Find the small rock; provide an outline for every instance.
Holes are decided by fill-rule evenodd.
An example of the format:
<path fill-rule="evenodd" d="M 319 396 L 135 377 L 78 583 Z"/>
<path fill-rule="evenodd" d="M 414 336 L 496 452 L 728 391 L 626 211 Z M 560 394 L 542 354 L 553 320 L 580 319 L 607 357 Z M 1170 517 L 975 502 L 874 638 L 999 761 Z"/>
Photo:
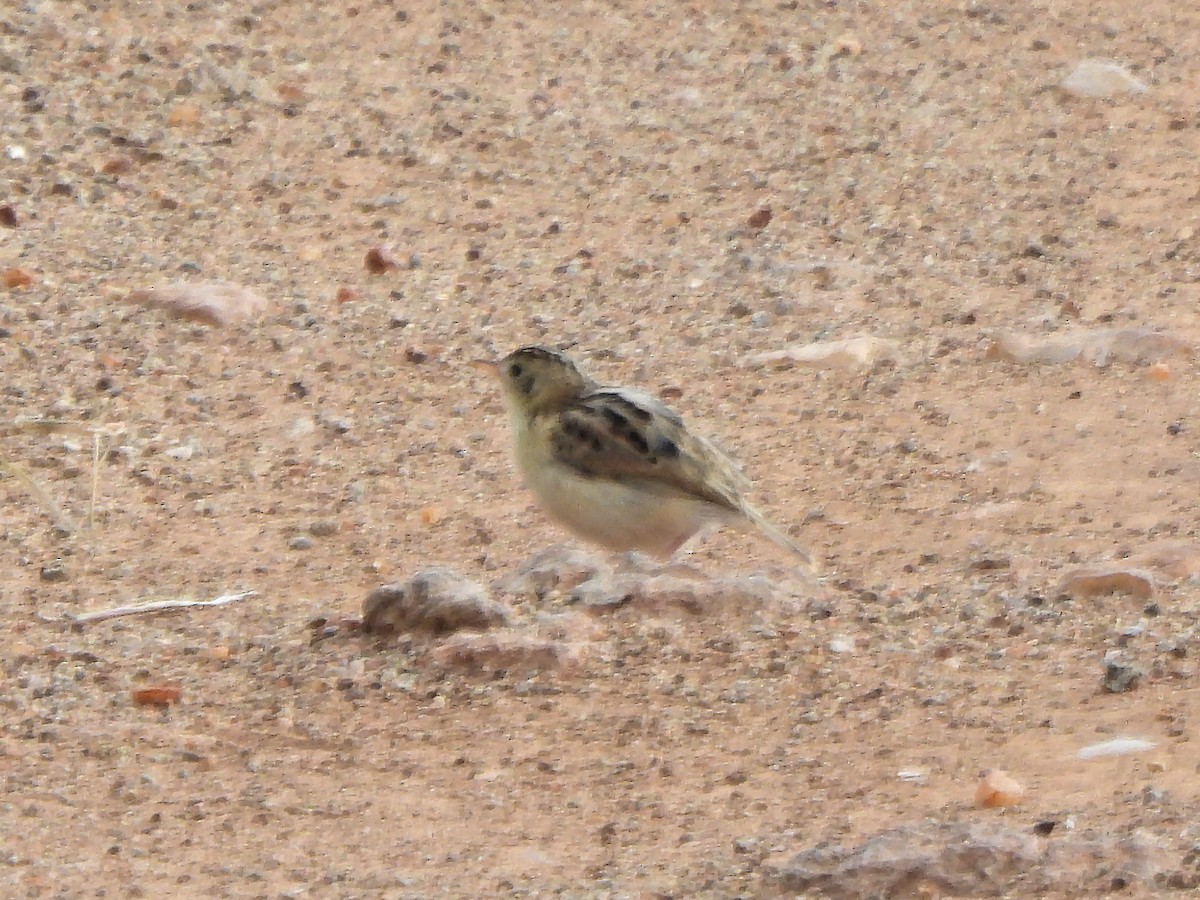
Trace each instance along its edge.
<path fill-rule="evenodd" d="M 629 577 L 610 578 L 606 577 L 597 577 L 586 580 L 569 591 L 568 602 L 592 611 L 611 611 L 629 604 L 634 599 L 634 583 Z"/>
<path fill-rule="evenodd" d="M 1157 745 L 1152 741 L 1134 738 L 1115 738 L 1086 746 L 1078 751 L 1077 758 L 1085 760 L 1143 752 L 1153 749 Z"/>
<path fill-rule="evenodd" d="M 117 176 L 128 174 L 133 168 L 134 163 L 132 159 L 126 156 L 117 156 L 108 159 L 101 164 L 101 171 L 105 174 Z"/>
<path fill-rule="evenodd" d="M 4 286 L 8 289 L 24 288 L 32 284 L 34 279 L 32 273 L 25 269 L 17 267 L 11 267 L 3 271 L 3 280 Z"/>
<path fill-rule="evenodd" d="M 491 598 L 481 586 L 448 569 L 432 568 L 417 573 L 406 583 L 381 586 L 370 593 L 364 603 L 362 628 L 367 633 L 390 634 L 419 631 L 436 634 L 443 634 L 463 630 L 485 630 L 509 625 L 514 618 L 510 607 Z"/>
<path fill-rule="evenodd" d="M 1124 693 L 1135 689 L 1145 673 L 1139 668 L 1115 658 L 1105 660 L 1105 671 L 1101 684 L 1103 690 L 1108 693 Z"/>
<path fill-rule="evenodd" d="M 823 845 L 796 855 L 778 871 L 777 880 L 780 888 L 789 895 L 803 894 L 844 900 L 866 897 L 938 896 L 974 896 L 1001 893 L 997 888 L 1012 882 L 1036 866 L 1041 858 L 1037 837 L 981 823 L 936 823 L 898 827 L 873 837 L 857 848 Z"/>
<path fill-rule="evenodd" d="M 371 249 L 365 254 L 364 265 L 370 274 L 378 275 L 401 268 L 401 262 L 388 247 L 376 247 Z"/>
<path fill-rule="evenodd" d="M 989 571 L 1005 569 L 1011 567 L 1011 558 L 1006 556 L 997 555 L 980 557 L 971 561 L 968 567 L 968 571 Z"/>
<path fill-rule="evenodd" d="M 331 536 L 337 533 L 338 527 L 337 523 L 331 520 L 318 520 L 311 523 L 308 530 L 311 535 L 315 537 L 326 537 Z"/>
<path fill-rule="evenodd" d="M 207 282 L 180 282 L 162 287 L 133 291 L 128 299 L 153 307 L 163 309 L 178 318 L 215 327 L 226 327 L 255 318 L 267 310 L 268 304 L 263 298 L 246 288 L 228 282 L 211 281 Z"/>
<path fill-rule="evenodd" d="M 167 116 L 167 125 L 171 128 L 195 125 L 201 120 L 201 109 L 193 103 L 180 103 L 171 109 Z"/>
<path fill-rule="evenodd" d="M 765 871 L 783 893 L 846 900 L 865 897 L 878 897 L 1081 896 L 1093 895 L 1100 887 L 1110 891 L 1117 878 L 1127 885 L 1139 882 L 1150 884 L 1165 867 L 1165 855 L 1154 839 L 1143 833 L 1087 839 L 1066 834 L 1051 841 L 1043 837 L 1055 828 L 1039 823 L 1032 834 L 985 822 L 934 822 L 899 826 L 877 835 L 857 847 L 822 845 L 795 855 L 781 866 L 768 863 Z"/>
<path fill-rule="evenodd" d="M 576 587 L 571 593 L 570 600 L 594 610 L 612 609 L 632 605 L 643 611 L 683 610 L 694 615 L 703 615 L 726 609 L 758 609 L 771 602 L 779 592 L 776 586 L 762 576 L 748 576 L 723 578 L 693 577 L 671 574 L 624 573 L 613 578 L 596 577 Z"/>
<path fill-rule="evenodd" d="M 771 208 L 767 207 L 762 207 L 750 215 L 747 221 L 748 226 L 752 229 L 757 230 L 762 230 L 769 224 L 773 216 Z"/>
<path fill-rule="evenodd" d="M 896 341 L 872 336 L 859 336 L 847 339 L 788 346 L 781 350 L 757 354 L 748 358 L 746 362 L 750 365 L 774 365 L 779 368 L 794 365 L 825 369 L 835 369 L 854 372 L 868 370 L 885 361 L 899 362 L 899 345 Z"/>
<path fill-rule="evenodd" d="M 986 773 L 976 790 L 975 801 L 978 806 L 985 808 L 1007 807 L 1019 804 L 1025 795 L 1025 788 L 1002 770 L 992 770 Z"/>
<path fill-rule="evenodd" d="M 385 194 L 364 200 L 359 203 L 359 208 L 366 212 L 391 209 L 404 205 L 408 200 L 407 195 L 401 194 Z"/>
<path fill-rule="evenodd" d="M 531 596 L 541 599 L 554 590 L 568 591 L 592 579 L 610 577 L 613 569 L 597 555 L 563 545 L 554 545 L 530 557 L 512 576 L 503 580 L 498 587 L 504 592 L 517 596 Z"/>
<path fill-rule="evenodd" d="M 169 685 L 164 685 L 134 689 L 131 693 L 132 700 L 135 704 L 165 708 L 180 701 L 182 694 L 180 687 Z"/>
<path fill-rule="evenodd" d="M 301 551 L 311 549 L 314 543 L 310 537 L 306 535 L 295 535 L 289 539 L 287 545 L 289 549 Z"/>
<path fill-rule="evenodd" d="M 1153 594 L 1155 586 L 1153 575 L 1146 570 L 1118 566 L 1098 565 L 1076 570 L 1067 574 L 1060 583 L 1059 591 L 1076 599 L 1082 599 L 1119 593 L 1131 595 L 1139 599 L 1147 599 Z"/>
<path fill-rule="evenodd" d="M 55 562 L 55 563 L 43 566 L 40 571 L 40 576 L 43 581 L 51 583 L 56 583 L 68 581 L 69 574 L 65 565 L 61 562 Z"/>
<path fill-rule="evenodd" d="M 1079 97 L 1104 98 L 1127 94 L 1139 94 L 1147 91 L 1147 86 L 1118 63 L 1110 60 L 1096 59 L 1085 59 L 1077 64 L 1075 68 L 1060 82 L 1060 87 L 1069 94 Z"/>
<path fill-rule="evenodd" d="M 441 666 L 471 670 L 546 670 L 561 669 L 576 660 L 577 653 L 572 645 L 562 641 L 508 632 L 496 632 L 487 634 L 455 635 L 444 641 L 432 651 L 432 657 Z"/>
<path fill-rule="evenodd" d="M 322 427 L 335 434 L 340 435 L 345 435 L 351 432 L 354 426 L 353 420 L 346 417 L 323 412 L 318 415 L 317 420 Z"/>

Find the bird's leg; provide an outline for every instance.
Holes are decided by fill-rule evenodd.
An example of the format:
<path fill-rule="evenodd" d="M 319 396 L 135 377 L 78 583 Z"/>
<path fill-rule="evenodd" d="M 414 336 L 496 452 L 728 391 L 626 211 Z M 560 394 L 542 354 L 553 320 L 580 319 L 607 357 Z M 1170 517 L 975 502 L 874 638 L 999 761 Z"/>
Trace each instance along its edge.
<path fill-rule="evenodd" d="M 652 574 L 661 575 L 668 574 L 683 578 L 695 579 L 704 577 L 704 573 L 701 568 L 691 562 L 690 550 L 683 550 L 692 536 L 687 535 L 680 538 L 664 550 L 661 556 L 654 560 Z"/>

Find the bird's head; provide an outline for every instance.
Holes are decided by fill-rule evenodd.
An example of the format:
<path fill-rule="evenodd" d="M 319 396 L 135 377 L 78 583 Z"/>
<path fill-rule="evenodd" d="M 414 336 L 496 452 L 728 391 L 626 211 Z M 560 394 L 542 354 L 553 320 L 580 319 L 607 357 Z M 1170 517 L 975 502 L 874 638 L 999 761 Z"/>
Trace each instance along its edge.
<path fill-rule="evenodd" d="M 593 384 L 568 357 L 558 352 L 540 346 L 527 346 L 511 352 L 497 363 L 477 363 L 478 367 L 492 371 L 499 378 L 506 403 L 513 410 L 529 416 L 582 396 Z"/>

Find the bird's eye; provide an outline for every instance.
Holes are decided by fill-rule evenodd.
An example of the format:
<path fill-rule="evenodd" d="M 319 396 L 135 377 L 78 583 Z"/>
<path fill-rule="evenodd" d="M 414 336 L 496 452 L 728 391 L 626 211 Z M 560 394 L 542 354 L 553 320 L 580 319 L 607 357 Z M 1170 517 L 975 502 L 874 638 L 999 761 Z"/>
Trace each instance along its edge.
<path fill-rule="evenodd" d="M 520 365 L 515 363 L 510 366 L 509 371 L 509 375 L 513 378 L 519 378 L 522 373 L 522 369 Z"/>

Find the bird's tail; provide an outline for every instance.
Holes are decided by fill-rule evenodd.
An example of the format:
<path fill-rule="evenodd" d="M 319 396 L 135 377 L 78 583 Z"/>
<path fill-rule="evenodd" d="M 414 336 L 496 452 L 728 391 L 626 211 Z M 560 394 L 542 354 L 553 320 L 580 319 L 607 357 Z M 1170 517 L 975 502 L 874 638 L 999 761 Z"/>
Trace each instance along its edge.
<path fill-rule="evenodd" d="M 758 531 L 780 547 L 789 552 L 799 559 L 808 572 L 815 576 L 819 573 L 819 566 L 810 553 L 757 510 L 748 506 L 742 510 L 746 518 Z"/>

